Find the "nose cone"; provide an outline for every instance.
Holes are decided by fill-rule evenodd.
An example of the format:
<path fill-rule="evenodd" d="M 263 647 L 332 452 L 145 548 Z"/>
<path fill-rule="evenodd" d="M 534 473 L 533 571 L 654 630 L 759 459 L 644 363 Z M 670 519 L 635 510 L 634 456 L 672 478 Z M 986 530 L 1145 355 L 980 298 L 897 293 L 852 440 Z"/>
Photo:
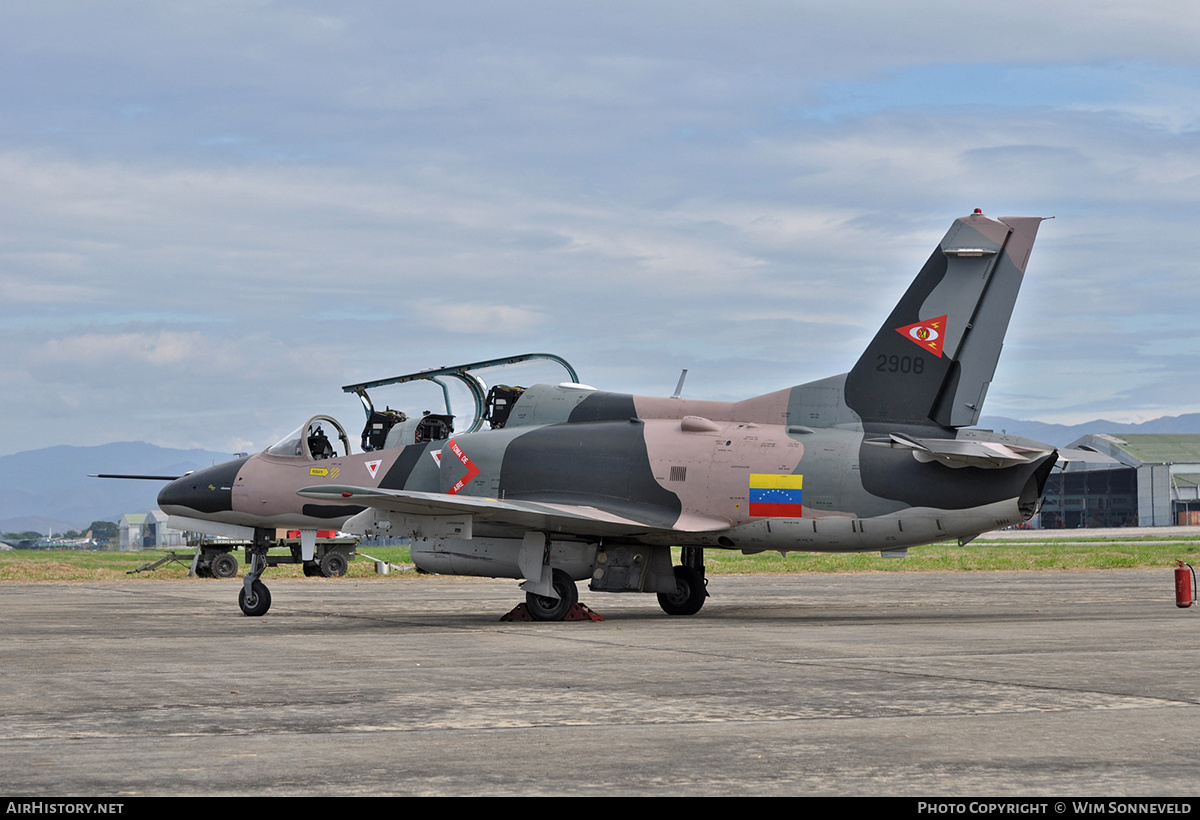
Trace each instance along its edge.
<path fill-rule="evenodd" d="M 167 484 L 160 492 L 157 499 L 159 508 L 168 514 L 183 515 L 198 513 L 218 513 L 232 510 L 232 486 L 238 472 L 247 459 L 242 458 L 188 474 Z"/>

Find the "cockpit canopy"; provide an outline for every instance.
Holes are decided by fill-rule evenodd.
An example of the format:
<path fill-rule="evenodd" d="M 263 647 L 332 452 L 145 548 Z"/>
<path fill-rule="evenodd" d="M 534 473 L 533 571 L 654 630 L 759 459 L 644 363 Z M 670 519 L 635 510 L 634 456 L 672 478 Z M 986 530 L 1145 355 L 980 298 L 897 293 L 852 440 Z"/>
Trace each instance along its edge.
<path fill-rule="evenodd" d="M 476 371 L 540 360 L 549 361 L 565 369 L 571 383 L 579 382 L 575 370 L 562 358 L 551 354 L 533 353 L 454 366 L 344 386 L 343 391 L 357 393 L 368 417 L 360 441 L 364 452 L 448 439 L 455 431 L 455 417 L 445 379 L 465 387 L 475 407 L 472 419 L 464 433 L 476 432 L 486 423 L 493 429 L 500 429 L 506 425 L 514 403 L 526 391 L 523 386 L 495 385 L 490 390 Z M 425 411 L 421 417 L 413 418 L 389 407 L 382 410 L 376 409 L 366 390 L 378 387 L 409 382 L 430 382 L 440 387 L 445 403 L 445 412 Z"/>
<path fill-rule="evenodd" d="M 352 453 L 348 437 L 341 425 L 330 416 L 319 415 L 312 418 L 267 449 L 267 453 L 278 456 L 301 457 L 314 461 L 346 456 Z"/>
<path fill-rule="evenodd" d="M 565 421 L 570 409 L 595 389 L 579 383 L 575 370 L 557 355 L 536 353 L 424 371 L 409 375 L 345 386 L 344 390 L 359 395 L 367 417 L 361 438 L 361 451 L 369 452 L 449 439 L 457 431 L 446 380 L 466 386 L 474 406 L 473 418 L 464 433 L 474 433 L 486 425 L 491 429 L 501 429 L 507 426 Z M 268 455 L 317 461 L 351 455 L 353 451 L 344 428 L 330 415 L 316 415 L 266 450 Z M 368 388 L 407 382 L 428 382 L 440 387 L 445 403 L 445 412 L 425 411 L 418 417 L 388 407 L 378 411 L 367 393 Z M 546 359 L 566 370 L 569 380 L 557 385 L 539 384 L 526 387 L 497 384 L 490 387 L 473 371 Z M 514 406 L 523 395 L 522 409 L 513 416 Z"/>

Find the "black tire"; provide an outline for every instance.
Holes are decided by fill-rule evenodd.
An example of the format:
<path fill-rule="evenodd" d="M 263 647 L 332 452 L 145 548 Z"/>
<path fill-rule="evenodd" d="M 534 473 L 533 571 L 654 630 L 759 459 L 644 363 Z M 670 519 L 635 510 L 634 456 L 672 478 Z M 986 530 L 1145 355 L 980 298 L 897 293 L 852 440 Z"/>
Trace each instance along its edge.
<path fill-rule="evenodd" d="M 676 589 L 674 593 L 659 593 L 657 597 L 661 608 L 669 615 L 693 615 L 700 611 L 707 596 L 704 580 L 698 571 L 690 567 L 680 565 L 674 567 Z"/>
<path fill-rule="evenodd" d="M 244 585 L 239 594 L 239 605 L 243 613 L 247 616 L 262 616 L 268 611 L 271 605 L 271 598 L 268 588 L 259 579 L 252 582 L 251 595 L 247 597 Z"/>
<path fill-rule="evenodd" d="M 346 556 L 339 552 L 335 552 L 331 551 L 326 553 L 320 562 L 320 568 L 322 573 L 327 577 L 340 577 L 346 574 L 348 566 L 348 561 Z"/>
<path fill-rule="evenodd" d="M 561 621 L 572 607 L 578 600 L 578 589 L 573 579 L 563 571 L 555 568 L 552 573 L 552 584 L 555 590 L 560 596 L 558 600 L 532 593 L 527 593 L 526 600 L 526 607 L 532 619 L 538 621 Z"/>
<path fill-rule="evenodd" d="M 229 553 L 223 553 L 214 557 L 210 562 L 210 571 L 214 578 L 231 578 L 236 577 L 239 568 L 237 558 Z"/>
<path fill-rule="evenodd" d="M 324 574 L 319 564 L 314 561 L 308 561 L 303 563 L 303 573 L 305 577 L 324 577 Z"/>

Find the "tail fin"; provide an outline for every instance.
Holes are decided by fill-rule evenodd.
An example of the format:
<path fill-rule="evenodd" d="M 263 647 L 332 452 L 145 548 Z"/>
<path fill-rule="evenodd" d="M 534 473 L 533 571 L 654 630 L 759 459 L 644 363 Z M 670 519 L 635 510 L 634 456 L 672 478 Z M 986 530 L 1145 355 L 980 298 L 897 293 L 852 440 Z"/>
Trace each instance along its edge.
<path fill-rule="evenodd" d="M 874 422 L 962 427 L 977 424 L 1041 219 L 1033 217 L 1006 217 L 996 220 L 978 213 L 957 219 L 845 380 L 845 401 L 866 422 Z"/>

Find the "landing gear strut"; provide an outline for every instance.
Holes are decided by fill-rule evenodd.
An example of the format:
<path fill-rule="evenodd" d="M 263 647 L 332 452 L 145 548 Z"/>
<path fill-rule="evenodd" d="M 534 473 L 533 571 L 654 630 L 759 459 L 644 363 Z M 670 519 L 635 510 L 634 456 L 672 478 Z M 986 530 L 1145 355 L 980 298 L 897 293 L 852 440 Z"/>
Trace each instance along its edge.
<path fill-rule="evenodd" d="M 239 594 L 239 605 L 243 613 L 248 616 L 262 616 L 269 610 L 271 603 L 270 593 L 266 586 L 259 578 L 267 566 L 266 556 L 270 543 L 269 531 L 261 528 L 256 528 L 252 545 L 246 549 L 250 557 L 249 568 L 244 577 L 243 587 Z"/>
<path fill-rule="evenodd" d="M 693 615 L 700 611 L 708 594 L 706 588 L 703 561 L 703 549 L 696 547 L 686 547 L 681 550 L 681 565 L 674 567 L 676 590 L 671 593 L 659 593 L 657 597 L 661 608 L 669 615 Z"/>

